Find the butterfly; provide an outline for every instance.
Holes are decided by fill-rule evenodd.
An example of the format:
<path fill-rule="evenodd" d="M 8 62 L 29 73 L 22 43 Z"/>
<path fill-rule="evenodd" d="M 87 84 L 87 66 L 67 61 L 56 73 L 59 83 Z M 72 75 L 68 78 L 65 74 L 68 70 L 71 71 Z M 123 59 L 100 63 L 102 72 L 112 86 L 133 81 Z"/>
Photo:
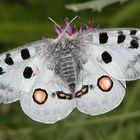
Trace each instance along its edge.
<path fill-rule="evenodd" d="M 93 25 L 90 21 L 87 25 L 81 25 L 80 30 L 75 26 L 74 31 L 72 28 L 67 17 L 66 20 L 66 28 L 62 29 L 58 24 L 53 21 L 55 24 L 55 30 L 56 38 L 48 38 L 28 44 L 13 50 L 0 54 L 0 102 L 7 104 L 19 100 L 23 111 L 31 118 L 36 121 L 44 123 L 54 123 L 62 119 L 63 119 L 71 113 L 73 109 L 77 107 L 81 112 L 92 115 L 92 116 L 102 114 L 110 111 L 117 107 L 121 102 L 125 95 L 126 83 L 125 81 L 135 80 L 140 78 L 140 50 L 139 46 L 140 34 L 140 30 L 133 28 L 98 29 L 93 27 Z"/>

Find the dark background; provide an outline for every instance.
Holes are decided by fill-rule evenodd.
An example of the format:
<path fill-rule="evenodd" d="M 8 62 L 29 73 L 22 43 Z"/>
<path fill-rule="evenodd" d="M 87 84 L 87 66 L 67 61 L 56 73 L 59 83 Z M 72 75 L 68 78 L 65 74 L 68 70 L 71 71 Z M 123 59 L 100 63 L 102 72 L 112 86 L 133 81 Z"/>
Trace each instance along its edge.
<path fill-rule="evenodd" d="M 19 102 L 7 105 L 0 104 L 0 140 L 37 140 L 35 139 L 44 140 L 110 140 L 140 140 L 140 81 L 135 81 L 133 82 L 127 82 L 127 88 L 126 95 L 122 103 L 119 107 L 112 111 L 103 115 L 98 116 L 94 117 L 81 113 L 75 109 L 67 118 L 52 125 L 43 124 L 33 121 L 22 112 Z M 86 0 L 20 0 L 0 0 L 0 52 L 8 50 L 33 41 L 39 40 L 43 37 L 54 37 L 54 25 L 47 17 L 49 16 L 64 27 L 64 18 L 68 17 L 71 19 L 78 14 L 80 14 L 84 22 L 88 22 L 89 19 L 94 19 L 95 26 L 99 25 L 104 28 L 127 27 L 131 27 L 140 28 L 140 0 L 130 0 L 125 3 L 121 5 L 118 3 L 113 4 L 106 7 L 100 12 L 92 12 L 92 10 L 87 10 L 76 13 L 72 11 L 65 9 L 65 5 L 74 3 L 85 2 Z M 76 19 L 72 24 L 80 25 Z"/>

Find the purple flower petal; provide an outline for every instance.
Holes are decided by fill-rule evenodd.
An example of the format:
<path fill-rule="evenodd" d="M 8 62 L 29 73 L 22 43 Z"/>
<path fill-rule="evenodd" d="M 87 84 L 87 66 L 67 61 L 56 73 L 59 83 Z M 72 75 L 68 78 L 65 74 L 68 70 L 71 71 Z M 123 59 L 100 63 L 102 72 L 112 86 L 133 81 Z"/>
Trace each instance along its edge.
<path fill-rule="evenodd" d="M 79 32 L 77 26 L 74 26 L 74 33 L 75 33 Z"/>
<path fill-rule="evenodd" d="M 69 36 L 73 35 L 73 33 L 71 25 L 69 24 L 69 20 L 66 16 L 65 22 L 66 26 L 66 32 L 67 32 Z"/>

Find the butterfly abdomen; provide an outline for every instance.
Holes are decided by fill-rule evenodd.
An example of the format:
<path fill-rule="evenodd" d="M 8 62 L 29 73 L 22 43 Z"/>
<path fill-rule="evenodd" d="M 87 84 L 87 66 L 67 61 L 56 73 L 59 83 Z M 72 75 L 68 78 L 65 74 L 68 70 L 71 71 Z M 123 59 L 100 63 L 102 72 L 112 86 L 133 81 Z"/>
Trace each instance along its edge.
<path fill-rule="evenodd" d="M 65 81 L 72 91 L 74 91 L 75 88 L 76 76 L 77 78 L 76 65 L 77 67 L 75 59 L 69 50 L 64 51 L 66 50 L 64 50 L 61 55 L 59 62 L 59 73 L 63 80 Z"/>

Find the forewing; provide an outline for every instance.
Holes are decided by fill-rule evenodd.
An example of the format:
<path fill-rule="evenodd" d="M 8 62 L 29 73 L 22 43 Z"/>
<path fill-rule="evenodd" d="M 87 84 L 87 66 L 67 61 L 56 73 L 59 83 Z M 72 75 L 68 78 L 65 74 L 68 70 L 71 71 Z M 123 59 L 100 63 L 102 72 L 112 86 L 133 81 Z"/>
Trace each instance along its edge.
<path fill-rule="evenodd" d="M 93 64 L 95 62 L 110 75 L 114 78 L 120 80 L 132 80 L 139 79 L 140 77 L 140 50 L 139 45 L 140 45 L 139 41 L 140 37 L 140 30 L 138 29 L 126 29 L 122 28 L 122 29 L 103 30 L 99 30 L 92 32 L 86 32 L 82 34 L 80 34 L 78 40 L 83 48 L 84 49 L 86 49 L 88 59 L 92 60 Z"/>
<path fill-rule="evenodd" d="M 46 49 L 49 45 L 48 41 L 42 40 L 43 41 L 38 41 L 24 46 L 17 49 L 12 50 L 7 52 L 0 55 L 0 102 L 6 103 L 10 103 L 20 99 L 21 94 L 26 93 L 28 93 L 32 86 L 37 76 L 41 70 L 42 68 L 43 63 L 43 59 L 41 58 L 40 57 L 41 52 L 43 52 L 46 46 Z"/>
<path fill-rule="evenodd" d="M 116 80 L 111 77 L 105 72 L 95 63 L 94 66 L 89 60 L 84 66 L 84 73 L 81 74 L 82 78 L 83 76 L 81 83 L 77 88 L 76 99 L 77 107 L 81 112 L 92 115 L 97 115 L 105 113 L 112 110 L 118 106 L 121 102 L 124 97 L 125 93 L 125 88 L 126 86 L 124 81 L 120 81 Z M 78 93 L 79 91 L 82 87 L 86 87 L 87 89 L 84 88 L 81 90 L 82 94 Z M 81 96 L 77 96 L 78 94 Z"/>
<path fill-rule="evenodd" d="M 45 69 L 45 71 L 41 74 L 39 78 L 37 78 L 34 85 L 29 94 L 26 94 L 22 96 L 21 100 L 20 100 L 23 111 L 30 117 L 34 120 L 39 122 L 46 123 L 54 123 L 66 117 L 75 107 L 75 100 L 72 99 L 72 96 L 69 90 L 67 87 L 59 77 L 56 76 L 55 77 L 53 72 Z M 46 97 L 46 98 L 44 97 L 45 95 Z"/>

